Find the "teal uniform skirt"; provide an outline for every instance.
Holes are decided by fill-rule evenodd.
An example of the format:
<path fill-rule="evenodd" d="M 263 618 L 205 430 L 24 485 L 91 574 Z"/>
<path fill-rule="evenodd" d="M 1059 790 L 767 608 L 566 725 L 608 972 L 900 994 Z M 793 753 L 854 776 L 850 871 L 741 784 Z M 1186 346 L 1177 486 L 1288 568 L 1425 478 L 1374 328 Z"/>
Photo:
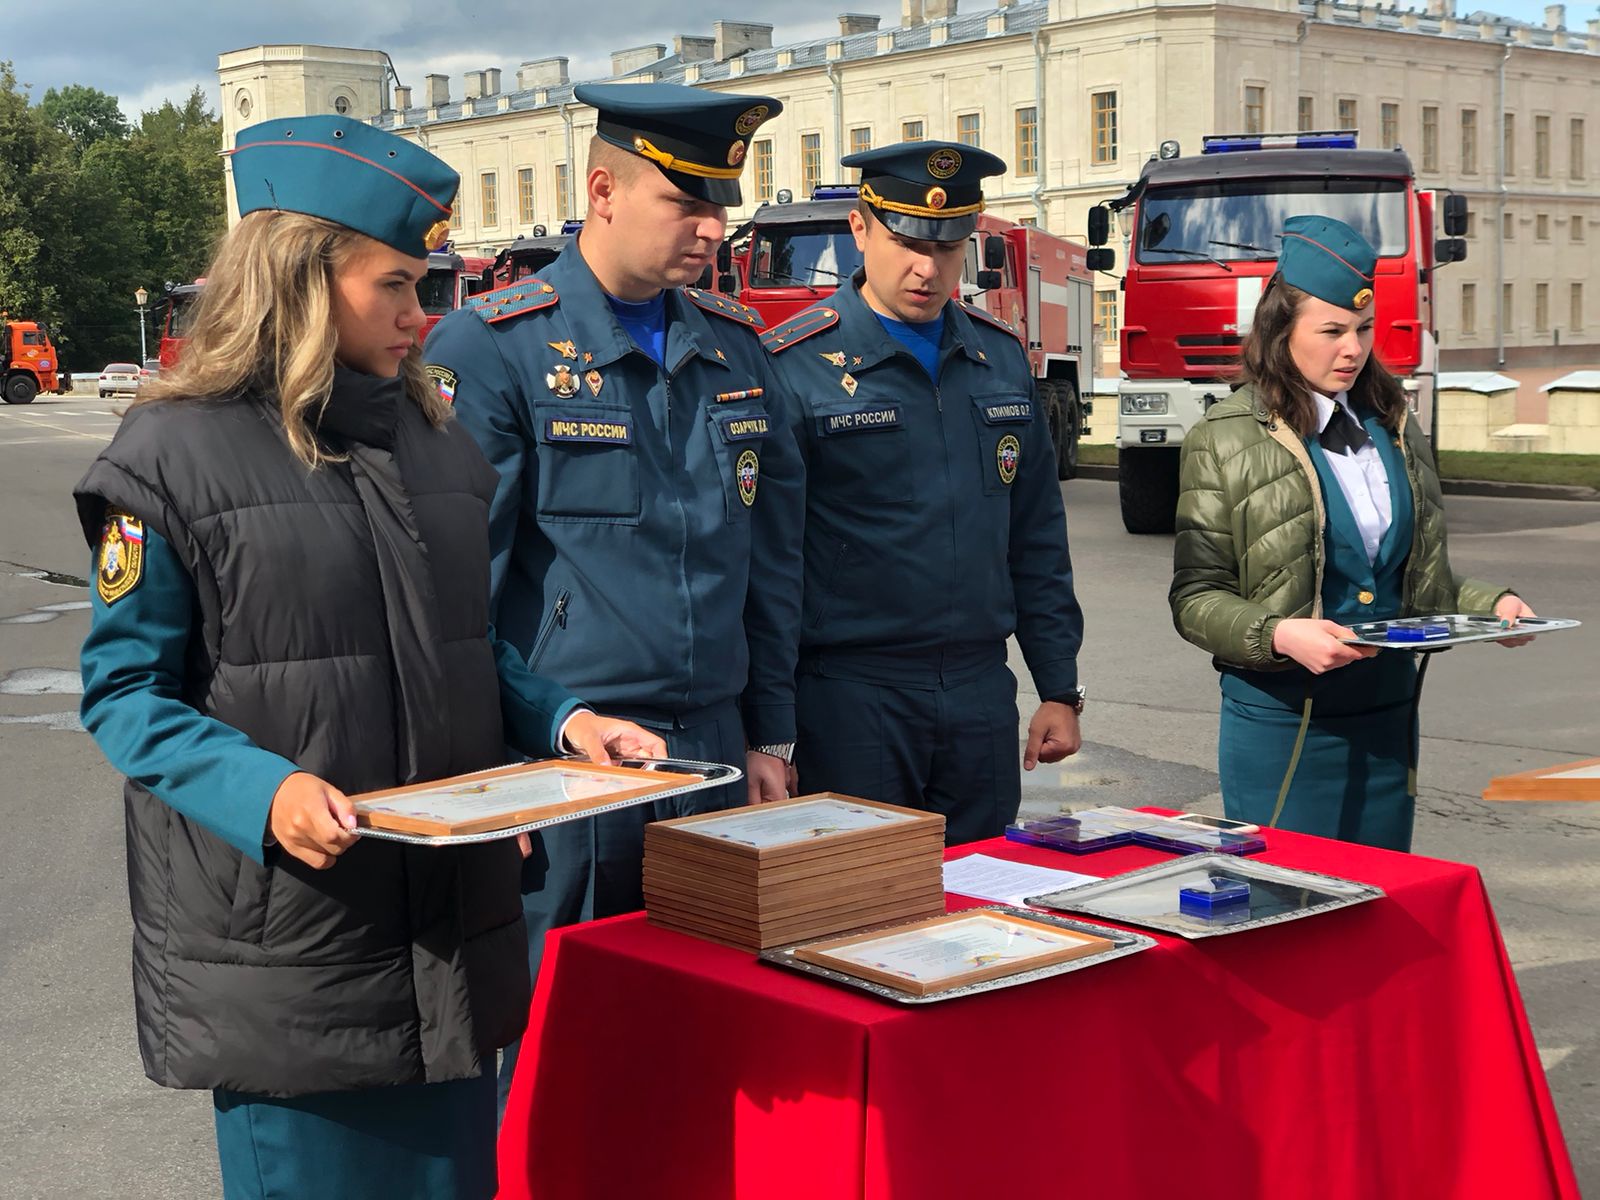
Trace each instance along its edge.
<path fill-rule="evenodd" d="M 1414 655 L 1387 650 L 1317 677 L 1302 669 L 1279 673 L 1224 670 L 1219 746 L 1219 772 L 1226 816 L 1252 823 L 1401 851 L 1410 850 L 1415 804 L 1415 772 L 1419 743 L 1416 703 L 1419 681 Z M 1283 787 L 1294 758 L 1309 696 L 1312 711 L 1286 792 Z"/>
<path fill-rule="evenodd" d="M 492 1068 L 471 1080 L 316 1094 L 286 1099 L 219 1090 L 214 1091 L 215 1121 L 225 1200 L 489 1200 L 496 1194 L 496 1086 Z"/>

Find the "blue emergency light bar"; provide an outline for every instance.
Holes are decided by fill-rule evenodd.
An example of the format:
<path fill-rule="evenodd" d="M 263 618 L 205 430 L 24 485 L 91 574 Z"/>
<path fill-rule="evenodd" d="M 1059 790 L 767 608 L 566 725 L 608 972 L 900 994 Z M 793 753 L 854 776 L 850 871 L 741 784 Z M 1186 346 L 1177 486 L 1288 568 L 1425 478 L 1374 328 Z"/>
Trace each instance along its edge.
<path fill-rule="evenodd" d="M 575 234 L 581 231 L 584 223 L 583 219 L 569 219 L 564 221 L 559 232 L 563 235 Z"/>
<path fill-rule="evenodd" d="M 828 184 L 815 187 L 812 194 L 812 199 L 817 201 L 826 200 L 856 200 L 859 196 L 859 186 L 854 184 Z"/>
<path fill-rule="evenodd" d="M 1209 154 L 1276 149 L 1357 149 L 1357 131 L 1325 131 L 1290 134 L 1247 135 L 1223 135 L 1207 136 L 1202 139 L 1202 154 Z"/>

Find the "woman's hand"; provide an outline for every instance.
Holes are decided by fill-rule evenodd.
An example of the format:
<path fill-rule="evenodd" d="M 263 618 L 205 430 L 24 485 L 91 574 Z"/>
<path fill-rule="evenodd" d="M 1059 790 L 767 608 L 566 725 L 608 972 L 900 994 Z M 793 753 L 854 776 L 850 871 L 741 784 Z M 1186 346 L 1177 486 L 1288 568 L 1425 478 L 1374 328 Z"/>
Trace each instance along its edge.
<path fill-rule="evenodd" d="M 1492 614 L 1508 626 L 1514 626 L 1520 618 L 1537 616 L 1533 610 L 1519 597 L 1507 593 L 1496 604 Z M 1517 647 L 1527 645 L 1535 639 L 1530 635 L 1525 637 L 1511 638 L 1498 643 L 1506 647 Z"/>
<path fill-rule="evenodd" d="M 305 772 L 296 772 L 286 778 L 275 793 L 269 810 L 268 827 L 271 836 L 286 853 L 318 870 L 332 867 L 339 856 L 358 840 L 354 832 L 357 822 L 353 806 L 343 793 L 322 779 Z"/>
<path fill-rule="evenodd" d="M 1284 618 L 1274 628 L 1272 644 L 1275 653 L 1289 658 L 1318 675 L 1358 660 L 1375 656 L 1379 651 L 1377 647 L 1349 645 L 1337 640 L 1341 637 L 1354 637 L 1353 631 L 1333 621 L 1320 619 Z"/>
<path fill-rule="evenodd" d="M 588 711 L 581 711 L 574 714 L 565 725 L 563 733 L 568 743 L 592 762 L 602 765 L 611 765 L 613 758 L 662 758 L 666 756 L 666 744 L 662 738 L 637 724 L 616 718 L 607 717 Z"/>

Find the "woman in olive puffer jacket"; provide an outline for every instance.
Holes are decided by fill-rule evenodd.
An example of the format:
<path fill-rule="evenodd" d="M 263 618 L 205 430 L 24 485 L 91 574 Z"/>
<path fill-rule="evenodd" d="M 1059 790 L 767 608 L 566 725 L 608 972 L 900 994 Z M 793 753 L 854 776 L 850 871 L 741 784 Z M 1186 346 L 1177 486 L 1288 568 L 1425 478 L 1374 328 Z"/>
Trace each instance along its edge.
<path fill-rule="evenodd" d="M 1409 850 L 1414 811 L 1419 675 L 1413 654 L 1344 644 L 1349 623 L 1450 612 L 1494 614 L 1509 623 L 1533 611 L 1507 589 L 1455 576 L 1449 564 L 1439 476 L 1425 437 L 1408 416 L 1401 386 L 1372 355 L 1375 252 L 1352 228 L 1326 217 L 1296 217 L 1286 221 L 1279 270 L 1266 287 L 1242 352 L 1247 385 L 1211 409 L 1183 446 L 1171 606 L 1180 635 L 1213 654 L 1223 690 L 1218 771 L 1229 817 L 1380 846 Z"/>

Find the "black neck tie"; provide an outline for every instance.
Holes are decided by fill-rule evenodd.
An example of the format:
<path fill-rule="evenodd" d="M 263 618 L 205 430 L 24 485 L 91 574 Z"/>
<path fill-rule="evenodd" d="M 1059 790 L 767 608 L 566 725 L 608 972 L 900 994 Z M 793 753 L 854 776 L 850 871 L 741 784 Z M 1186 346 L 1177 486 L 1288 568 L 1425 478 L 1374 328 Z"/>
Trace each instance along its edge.
<path fill-rule="evenodd" d="M 1370 441 L 1370 436 L 1361 422 L 1341 404 L 1335 402 L 1334 411 L 1318 437 L 1319 443 L 1327 453 L 1354 454 Z"/>

